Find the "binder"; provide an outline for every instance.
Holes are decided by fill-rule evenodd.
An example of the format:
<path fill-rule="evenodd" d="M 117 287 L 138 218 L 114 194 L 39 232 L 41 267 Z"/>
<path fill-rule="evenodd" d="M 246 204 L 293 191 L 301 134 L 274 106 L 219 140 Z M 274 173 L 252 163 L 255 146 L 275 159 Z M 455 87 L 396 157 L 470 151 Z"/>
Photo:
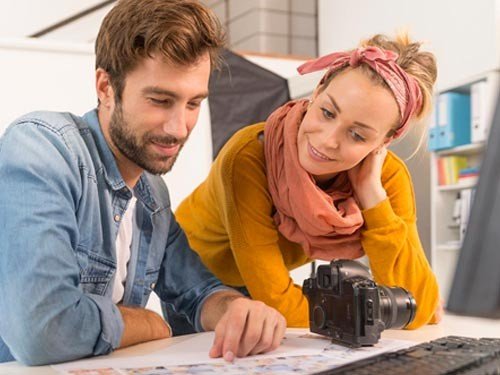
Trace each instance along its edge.
<path fill-rule="evenodd" d="M 428 150 L 431 151 L 437 150 L 439 148 L 438 143 L 438 137 L 439 131 L 437 126 L 438 118 L 437 103 L 433 106 L 433 108 L 430 120 L 428 136 Z"/>
<path fill-rule="evenodd" d="M 461 211 L 460 216 L 460 227 L 459 240 L 462 244 L 466 231 L 469 219 L 472 202 L 474 195 L 473 189 L 462 189 L 461 192 L 461 200 L 460 207 Z"/>
<path fill-rule="evenodd" d="M 486 94 L 487 85 L 486 81 L 481 81 L 471 85 L 471 141 L 474 143 L 484 142 L 487 138 L 489 130 L 489 121 L 487 121 L 487 105 Z"/>
<path fill-rule="evenodd" d="M 471 112 L 471 104 L 470 95 L 456 92 L 446 92 L 439 95 L 438 102 L 438 142 L 437 149 L 443 149 L 456 147 L 460 145 L 469 144 L 471 141 L 471 128 L 470 124 Z"/>
<path fill-rule="evenodd" d="M 458 183 L 460 174 L 463 170 L 467 169 L 468 163 L 467 157 L 463 156 L 454 155 L 452 156 L 441 157 L 437 159 L 437 168 L 438 184 L 441 186 L 454 184 Z"/>

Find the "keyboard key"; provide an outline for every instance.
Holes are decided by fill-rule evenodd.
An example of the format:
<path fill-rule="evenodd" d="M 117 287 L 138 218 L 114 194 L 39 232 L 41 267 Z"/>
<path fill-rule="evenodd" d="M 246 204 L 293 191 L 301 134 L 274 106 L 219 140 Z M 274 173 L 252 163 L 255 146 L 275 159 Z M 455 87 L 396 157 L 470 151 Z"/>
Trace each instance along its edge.
<path fill-rule="evenodd" d="M 448 336 L 430 342 L 421 344 L 395 352 L 381 354 L 376 356 L 319 373 L 317 374 L 381 375 L 418 375 L 422 374 L 429 375 L 439 375 L 459 373 L 465 375 L 478 375 L 491 374 L 500 375 L 500 338 L 483 338 L 479 339 L 456 336 Z"/>

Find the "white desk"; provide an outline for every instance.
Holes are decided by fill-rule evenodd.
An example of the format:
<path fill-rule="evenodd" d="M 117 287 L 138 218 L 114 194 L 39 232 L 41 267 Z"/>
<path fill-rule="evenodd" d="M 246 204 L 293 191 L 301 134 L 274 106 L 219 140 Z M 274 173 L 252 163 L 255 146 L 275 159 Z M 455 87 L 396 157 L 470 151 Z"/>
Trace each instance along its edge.
<path fill-rule="evenodd" d="M 500 320 L 493 320 L 474 318 L 468 318 L 449 315 L 445 315 L 442 322 L 437 325 L 429 325 L 413 331 L 401 330 L 388 330 L 383 332 L 382 337 L 389 338 L 407 340 L 418 342 L 429 341 L 443 336 L 454 335 L 476 337 L 500 337 Z M 112 358 L 143 355 L 172 345 L 183 341 L 191 337 L 187 335 L 147 343 L 116 351 L 107 357 Z M 57 373 L 49 366 L 35 367 L 29 367 L 23 366 L 15 362 L 0 364 L 0 374 L 19 375 L 53 375 Z"/>

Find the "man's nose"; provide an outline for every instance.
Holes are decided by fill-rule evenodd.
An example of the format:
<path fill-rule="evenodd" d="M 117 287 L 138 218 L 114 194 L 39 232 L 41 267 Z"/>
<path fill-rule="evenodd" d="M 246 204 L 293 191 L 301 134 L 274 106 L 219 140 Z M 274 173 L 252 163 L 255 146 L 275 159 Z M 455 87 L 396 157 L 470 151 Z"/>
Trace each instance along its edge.
<path fill-rule="evenodd" d="M 179 139 L 185 139 L 188 135 L 187 117 L 186 108 L 179 105 L 172 109 L 172 111 L 168 114 L 168 118 L 165 119 L 163 127 L 164 132 L 173 136 Z"/>

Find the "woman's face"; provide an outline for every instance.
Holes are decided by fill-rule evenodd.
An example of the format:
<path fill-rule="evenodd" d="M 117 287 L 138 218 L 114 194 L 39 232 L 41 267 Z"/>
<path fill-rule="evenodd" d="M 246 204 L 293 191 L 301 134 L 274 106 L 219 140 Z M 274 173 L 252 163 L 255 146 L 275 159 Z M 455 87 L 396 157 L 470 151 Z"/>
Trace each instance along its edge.
<path fill-rule="evenodd" d="M 367 75 L 358 69 L 347 69 L 336 76 L 322 92 L 315 91 L 311 104 L 303 119 L 298 132 L 298 151 L 299 161 L 303 168 L 315 177 L 316 181 L 325 181 L 333 177 L 339 172 L 351 169 L 365 158 L 368 154 L 389 141 L 386 135 L 399 122 L 400 116 L 396 101 L 389 89 L 373 83 Z"/>

